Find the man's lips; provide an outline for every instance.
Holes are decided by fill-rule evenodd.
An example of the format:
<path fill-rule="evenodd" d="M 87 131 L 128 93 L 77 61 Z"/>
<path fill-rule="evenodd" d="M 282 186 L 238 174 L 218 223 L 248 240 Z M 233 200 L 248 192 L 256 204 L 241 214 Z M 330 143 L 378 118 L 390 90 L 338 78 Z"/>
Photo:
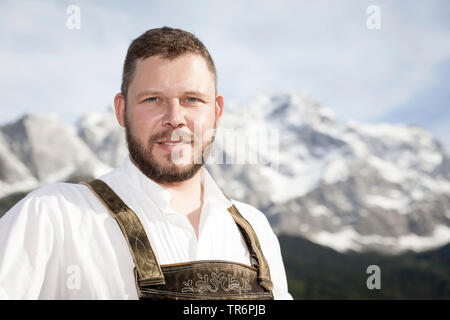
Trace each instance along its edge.
<path fill-rule="evenodd" d="M 163 144 L 173 145 L 176 144 L 189 144 L 191 143 L 193 138 L 192 138 L 188 136 L 180 136 L 175 138 L 177 138 L 177 140 L 172 140 L 170 137 L 162 138 L 158 141 L 156 141 L 156 143 Z"/>
<path fill-rule="evenodd" d="M 159 141 L 156 143 L 160 144 L 173 145 L 186 144 L 190 144 L 190 141 Z"/>
<path fill-rule="evenodd" d="M 191 143 L 190 141 L 185 141 L 181 140 L 177 141 L 171 140 L 166 140 L 164 141 L 158 141 L 156 142 L 161 149 L 168 151 L 173 151 L 180 150 L 180 151 L 185 147 L 192 144 Z"/>

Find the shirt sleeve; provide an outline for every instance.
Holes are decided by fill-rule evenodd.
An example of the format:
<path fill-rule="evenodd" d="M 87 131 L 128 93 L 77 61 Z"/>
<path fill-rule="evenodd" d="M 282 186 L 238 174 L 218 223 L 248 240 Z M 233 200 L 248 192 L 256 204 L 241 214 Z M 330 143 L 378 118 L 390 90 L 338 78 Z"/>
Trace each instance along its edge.
<path fill-rule="evenodd" d="M 43 285 L 46 273 L 46 268 L 53 249 L 53 229 L 52 225 L 41 198 L 30 194 L 5 213 L 0 220 L 0 299 L 38 299 Z"/>
<path fill-rule="evenodd" d="M 271 279 L 273 286 L 272 292 L 275 300 L 293 300 L 292 296 L 288 291 L 288 287 L 286 274 L 279 243 L 277 236 L 273 231 L 265 215 L 260 211 L 252 206 L 235 200 L 234 202 L 240 211 L 253 227 L 256 233 L 261 246 L 261 249 L 268 263 L 270 271 Z"/>

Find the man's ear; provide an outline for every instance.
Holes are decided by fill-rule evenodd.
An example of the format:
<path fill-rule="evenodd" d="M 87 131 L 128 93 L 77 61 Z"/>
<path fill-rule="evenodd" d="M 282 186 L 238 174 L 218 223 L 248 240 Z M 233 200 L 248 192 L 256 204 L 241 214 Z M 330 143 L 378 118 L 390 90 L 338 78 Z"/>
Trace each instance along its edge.
<path fill-rule="evenodd" d="M 125 127 L 125 98 L 122 93 L 118 93 L 115 95 L 114 102 L 115 112 L 117 120 L 122 127 Z"/>
<path fill-rule="evenodd" d="M 215 103 L 215 111 L 216 127 L 219 126 L 222 117 L 224 105 L 224 99 L 222 95 L 221 94 L 217 94 L 216 96 Z"/>

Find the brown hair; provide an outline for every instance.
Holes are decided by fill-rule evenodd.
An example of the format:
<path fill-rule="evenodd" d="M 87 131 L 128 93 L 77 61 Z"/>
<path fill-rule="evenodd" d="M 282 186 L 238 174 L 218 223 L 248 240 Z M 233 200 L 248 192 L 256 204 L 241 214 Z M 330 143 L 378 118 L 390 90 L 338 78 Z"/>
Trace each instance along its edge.
<path fill-rule="evenodd" d="M 208 51 L 202 42 L 191 33 L 180 29 L 176 29 L 165 26 L 161 28 L 150 29 L 134 40 L 133 40 L 128 49 L 124 64 L 122 78 L 121 91 L 126 100 L 129 86 L 133 78 L 136 67 L 136 60 L 143 59 L 153 56 L 159 55 L 163 58 L 168 59 L 173 59 L 188 53 L 200 54 L 205 60 L 209 69 L 213 74 L 216 88 L 217 88 L 217 78 L 216 69 L 212 58 Z"/>

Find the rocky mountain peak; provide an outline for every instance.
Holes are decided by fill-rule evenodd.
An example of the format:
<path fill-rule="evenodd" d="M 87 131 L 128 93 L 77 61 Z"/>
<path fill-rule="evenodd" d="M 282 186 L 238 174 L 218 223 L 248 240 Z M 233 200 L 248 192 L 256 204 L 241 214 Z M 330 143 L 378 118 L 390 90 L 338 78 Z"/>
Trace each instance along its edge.
<path fill-rule="evenodd" d="M 262 155 L 256 163 L 209 163 L 208 168 L 224 192 L 234 198 L 254 205 L 265 213 L 277 233 L 300 235 L 338 250 L 362 250 L 368 248 L 393 252 L 409 249 L 420 250 L 450 242 L 450 160 L 446 151 L 428 132 L 419 127 L 381 123 L 346 123 L 338 121 L 331 110 L 314 101 L 308 94 L 296 91 L 279 92 L 263 92 L 245 108 L 226 108 L 221 127 L 239 132 L 237 140 L 245 149 Z M 74 130 L 54 116 L 27 115 L 15 122 L 0 127 L 0 195 L 54 181 L 63 180 L 74 174 L 95 176 L 121 164 L 128 152 L 123 128 L 119 126 L 112 112 L 84 114 Z M 273 129 L 277 130 L 279 139 L 276 150 L 252 149 L 252 142 L 261 138 L 261 132 L 254 128 L 266 129 L 266 133 Z M 223 144 L 223 153 L 228 155 L 242 153 Z"/>

